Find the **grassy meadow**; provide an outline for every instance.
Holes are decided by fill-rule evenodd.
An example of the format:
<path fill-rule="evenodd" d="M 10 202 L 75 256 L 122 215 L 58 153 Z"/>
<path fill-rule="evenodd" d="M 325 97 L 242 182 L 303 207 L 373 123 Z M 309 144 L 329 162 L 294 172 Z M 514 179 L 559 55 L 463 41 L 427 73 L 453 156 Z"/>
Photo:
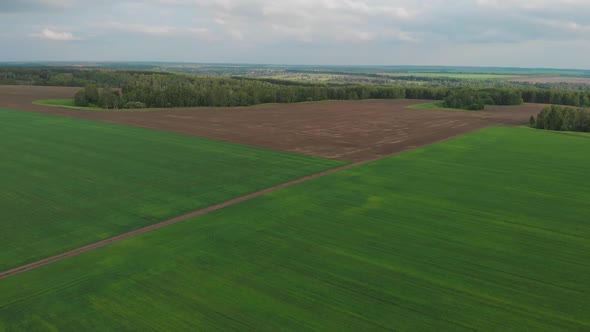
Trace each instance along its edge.
<path fill-rule="evenodd" d="M 418 104 L 409 106 L 406 108 L 413 109 L 436 110 L 455 111 L 461 111 L 463 112 L 468 110 L 453 108 L 445 108 L 442 101 L 438 102 L 437 102 Z"/>
<path fill-rule="evenodd" d="M 512 79 L 518 77 L 514 75 L 496 74 L 490 73 L 443 73 L 445 72 L 437 73 L 427 73 L 411 72 L 406 73 L 401 73 L 391 74 L 391 76 L 410 76 L 421 77 L 444 78 L 458 79 L 475 80 L 503 80 Z"/>
<path fill-rule="evenodd" d="M 162 330 L 306 330 L 521 331 L 590 331 L 590 222 L 590 191 L 585 184 L 590 163 L 590 136 L 567 135 L 524 128 L 492 128 L 303 183 L 190 220 L 0 281 L 0 330 L 16 331 L 45 330 Z"/>
<path fill-rule="evenodd" d="M 51 99 L 34 101 L 33 104 L 38 105 L 44 106 L 59 107 L 71 109 L 81 110 L 98 111 L 104 111 L 105 109 L 100 107 L 96 105 L 93 105 L 86 107 L 77 106 L 73 98 L 67 98 L 63 99 Z"/>
<path fill-rule="evenodd" d="M 3 157 L 0 163 L 0 209 L 3 221 L 0 225 L 0 270 L 4 270 L 167 219 L 310 174 L 338 166 L 341 162 L 250 147 L 151 130 L 24 112 L 0 109 L 0 153 Z"/>

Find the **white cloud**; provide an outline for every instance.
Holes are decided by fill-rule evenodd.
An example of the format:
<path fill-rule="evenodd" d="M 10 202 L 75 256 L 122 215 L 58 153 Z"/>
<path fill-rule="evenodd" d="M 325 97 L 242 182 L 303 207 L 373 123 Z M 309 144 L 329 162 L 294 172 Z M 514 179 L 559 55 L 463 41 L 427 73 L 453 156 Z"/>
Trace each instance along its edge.
<path fill-rule="evenodd" d="M 39 4 L 54 7 L 66 8 L 74 5 L 78 2 L 75 0 L 37 0 Z"/>
<path fill-rule="evenodd" d="M 0 13 L 4 12 L 5 13 L 34 12 L 62 10 L 75 7 L 78 3 L 78 0 L 4 0 L 0 2 Z"/>
<path fill-rule="evenodd" d="M 107 22 L 109 23 L 102 24 L 102 26 L 113 29 L 127 32 L 147 35 L 156 36 L 166 36 L 171 35 L 177 32 L 179 29 L 173 26 L 163 25 L 134 24 L 129 23 L 111 22 Z"/>
<path fill-rule="evenodd" d="M 209 33 L 209 29 L 207 28 L 188 28 L 185 30 L 193 34 L 198 35 L 208 34 Z"/>
<path fill-rule="evenodd" d="M 63 41 L 68 41 L 81 40 L 81 38 L 76 37 L 73 33 L 69 32 L 60 32 L 52 30 L 48 28 L 44 28 L 40 33 L 34 33 L 29 35 L 32 37 L 39 38 L 48 40 Z"/>
<path fill-rule="evenodd" d="M 228 32 L 233 39 L 236 40 L 241 41 L 245 39 L 245 35 L 244 34 L 241 30 L 232 28 L 231 28 L 227 30 L 229 31 Z"/>
<path fill-rule="evenodd" d="M 187 12 L 192 12 L 217 28 L 214 32 L 221 33 L 237 41 L 245 40 L 257 42 L 268 42 L 273 40 L 307 42 L 342 41 L 369 42 L 385 38 L 389 40 L 404 41 L 415 40 L 405 31 L 396 25 L 394 30 L 401 32 L 396 36 L 382 33 L 377 30 L 379 25 L 395 25 L 414 20 L 420 12 L 421 4 L 402 0 L 300 0 L 296 1 L 284 0 L 152 0 L 169 7 L 176 7 Z"/>
<path fill-rule="evenodd" d="M 20 39 L 23 31 L 35 31 L 29 36 L 51 40 L 77 40 L 81 36 L 94 41 L 81 46 L 76 43 L 69 44 L 70 51 L 51 49 L 55 53 L 63 52 L 65 56 L 88 53 L 93 57 L 105 49 L 104 43 L 126 46 L 134 45 L 122 51 L 128 58 L 141 57 L 148 60 L 161 52 L 160 59 L 186 56 L 185 61 L 231 61 L 328 63 L 335 61 L 354 63 L 408 63 L 425 62 L 442 64 L 476 55 L 482 59 L 496 59 L 483 56 L 481 50 L 497 50 L 498 63 L 511 63 L 502 59 L 514 58 L 516 63 L 546 58 L 548 63 L 562 64 L 561 60 L 550 55 L 525 50 L 531 42 L 537 45 L 566 42 L 586 51 L 590 43 L 590 0 L 91 0 L 0 0 L 0 33 L 4 33 L 3 42 Z M 51 44 L 26 40 L 36 47 L 51 47 Z M 15 46 L 24 55 L 29 53 L 24 44 Z M 193 48 L 194 52 L 169 52 L 169 49 L 188 49 Z M 515 58 L 519 49 L 531 59 Z M 581 65 L 587 67 L 587 60 L 577 60 Z M 119 56 L 106 51 L 104 57 Z M 448 54 L 439 54 L 441 49 L 448 50 Z M 59 26 L 60 22 L 68 22 L 66 26 Z M 197 43 L 190 40 L 207 41 Z"/>
<path fill-rule="evenodd" d="M 571 21 L 567 21 L 547 19 L 536 19 L 535 22 L 539 24 L 547 26 L 552 28 L 564 30 L 571 32 L 590 32 L 590 25 L 586 25 L 580 24 L 576 22 Z"/>
<path fill-rule="evenodd" d="M 524 9 L 529 10 L 552 9 L 559 9 L 575 7 L 579 8 L 582 6 L 590 7 L 590 2 L 587 0 L 477 0 L 477 5 L 499 9 Z"/>
<path fill-rule="evenodd" d="M 155 37 L 171 37 L 176 36 L 180 37 L 187 36 L 197 37 L 205 39 L 210 39 L 210 31 L 208 28 L 180 27 L 168 25 L 153 25 L 134 23 L 109 22 L 98 25 L 108 29 L 112 29 L 125 32 L 150 36 Z"/>

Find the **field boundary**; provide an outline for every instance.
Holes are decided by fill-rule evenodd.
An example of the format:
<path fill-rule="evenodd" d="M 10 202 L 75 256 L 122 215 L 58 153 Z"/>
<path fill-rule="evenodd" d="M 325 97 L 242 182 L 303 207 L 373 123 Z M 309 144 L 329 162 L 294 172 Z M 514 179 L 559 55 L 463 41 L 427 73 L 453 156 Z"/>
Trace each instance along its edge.
<path fill-rule="evenodd" d="M 98 107 L 90 106 L 85 107 L 72 105 L 68 105 L 69 102 L 74 103 L 74 98 L 60 98 L 57 99 L 36 100 L 32 102 L 33 105 L 42 106 L 54 107 L 61 108 L 76 110 L 89 111 L 102 111 L 106 109 L 103 109 Z"/>
<path fill-rule="evenodd" d="M 271 192 L 297 184 L 341 171 L 366 163 L 371 161 L 365 161 L 345 165 L 310 175 L 245 195 L 195 211 L 155 224 L 147 226 L 125 233 L 93 243 L 50 257 L 18 267 L 6 271 L 0 272 L 0 280 L 11 276 L 32 270 L 39 267 L 96 249 L 133 237 L 196 217 L 242 202 L 252 199 Z"/>
<path fill-rule="evenodd" d="M 368 160 L 355 162 L 317 173 L 313 174 L 248 194 L 179 216 L 168 220 L 147 226 L 93 243 L 40 260 L 8 270 L 0 272 L 0 280 L 32 270 L 52 263 L 84 253 L 121 241 L 159 229 L 225 208 L 278 190 L 315 179 L 349 169 L 383 159 L 409 151 L 443 142 L 480 130 L 487 128 L 485 127 L 468 132 L 450 136 L 440 140 L 419 146 L 409 148 L 384 156 Z"/>
<path fill-rule="evenodd" d="M 407 106 L 408 109 L 425 110 L 434 110 L 447 111 L 466 112 L 470 112 L 469 110 L 454 108 L 448 108 L 443 106 L 443 101 L 436 101 L 438 102 L 426 103 L 415 104 L 413 105 Z"/>

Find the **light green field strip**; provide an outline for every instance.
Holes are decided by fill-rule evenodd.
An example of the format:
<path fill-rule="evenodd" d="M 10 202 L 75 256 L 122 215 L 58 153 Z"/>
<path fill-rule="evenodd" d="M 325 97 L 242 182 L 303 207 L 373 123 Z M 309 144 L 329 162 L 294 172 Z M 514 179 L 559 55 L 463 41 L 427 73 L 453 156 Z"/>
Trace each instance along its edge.
<path fill-rule="evenodd" d="M 435 110 L 456 111 L 466 112 L 468 110 L 452 108 L 447 108 L 443 106 L 443 102 L 434 102 L 432 103 L 427 103 L 412 105 L 407 107 L 407 108 L 412 109 L 416 109 Z"/>
<path fill-rule="evenodd" d="M 436 145 L 406 153 L 301 184 L 181 223 L 0 281 L 0 330 L 12 331 L 149 330 L 169 331 L 190 330 L 322 330 L 503 331 L 590 331 L 590 203 L 590 191 L 585 183 L 590 165 L 590 136 L 563 135 L 524 128 L 491 128 Z"/>
<path fill-rule="evenodd" d="M 58 99 L 38 100 L 33 102 L 34 105 L 57 107 L 80 110 L 97 111 L 105 111 L 105 109 L 96 106 L 92 107 L 83 107 L 75 105 L 74 99 L 70 98 L 64 99 Z"/>
<path fill-rule="evenodd" d="M 459 73 L 414 73 L 410 72 L 408 73 L 401 73 L 391 74 L 391 76 L 409 76 L 422 77 L 445 78 L 457 79 L 478 80 L 507 80 L 519 77 L 515 75 L 493 74 L 481 74 Z"/>
<path fill-rule="evenodd" d="M 18 111 L 0 110 L 0 156 L 0 182 L 2 186 L 0 193 L 0 271 L 44 258 L 106 238 L 174 217 L 240 196 L 344 164 L 341 162 L 226 143 L 151 130 Z"/>

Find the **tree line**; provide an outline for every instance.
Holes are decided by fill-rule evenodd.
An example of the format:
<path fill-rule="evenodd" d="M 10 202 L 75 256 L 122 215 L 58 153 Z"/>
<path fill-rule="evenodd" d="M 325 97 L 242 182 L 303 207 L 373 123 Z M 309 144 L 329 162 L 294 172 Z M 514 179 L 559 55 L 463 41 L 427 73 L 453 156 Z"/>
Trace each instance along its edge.
<path fill-rule="evenodd" d="M 454 108 L 470 110 L 483 110 L 486 105 L 521 105 L 524 101 L 521 92 L 513 89 L 460 89 L 450 91 L 448 95 L 443 102 L 443 106 L 449 108 Z"/>
<path fill-rule="evenodd" d="M 581 108 L 573 108 L 553 105 L 553 106 L 544 109 L 538 114 L 537 118 L 531 115 L 530 122 L 531 127 L 539 129 L 563 131 L 590 132 L 590 112 Z"/>
<path fill-rule="evenodd" d="M 370 85 L 338 85 L 334 86 L 317 84 L 286 84 L 278 80 L 263 80 L 235 77 L 230 78 L 210 77 L 176 74 L 144 73 L 142 74 L 133 74 L 132 78 L 125 80 L 120 90 L 106 89 L 105 96 L 95 101 L 80 95 L 77 102 L 80 106 L 92 104 L 110 108 L 134 108 L 141 105 L 150 108 L 210 106 L 216 107 L 229 106 L 246 106 L 267 103 L 293 103 L 311 101 L 336 100 L 391 99 L 415 99 L 444 100 L 444 107 L 478 110 L 482 110 L 486 105 L 516 105 L 528 102 L 560 104 L 574 106 L 590 106 L 590 92 L 558 90 L 491 88 L 482 89 L 470 88 L 457 89 L 441 87 Z"/>
<path fill-rule="evenodd" d="M 134 79 L 139 76 L 153 74 L 153 71 L 133 70 L 117 70 L 94 68 L 96 69 L 61 67 L 0 67 L 0 85 L 22 85 L 55 86 L 84 87 L 91 84 L 96 84 L 100 87 L 120 88 L 129 81 Z M 160 72 L 159 75 L 176 75 L 172 73 Z"/>
<path fill-rule="evenodd" d="M 445 106 L 456 108 L 479 109 L 485 104 L 511 105 L 523 102 L 555 104 L 574 106 L 590 106 L 590 91 L 582 90 L 569 90 L 543 89 L 532 87 L 484 87 L 476 85 L 467 87 L 410 85 L 334 84 L 299 83 L 273 79 L 263 79 L 236 77 L 201 76 L 173 73 L 136 70 L 91 69 L 51 67 L 31 68 L 0 67 L 0 84 L 13 84 L 83 86 L 92 87 L 90 97 L 80 94 L 77 99 L 77 103 L 112 108 L 139 107 L 247 106 L 263 103 L 290 103 L 310 101 L 333 100 L 388 99 L 418 99 L 445 100 Z M 99 91 L 97 100 L 94 86 Z"/>
<path fill-rule="evenodd" d="M 128 108 L 139 105 L 151 108 L 172 107 L 219 106 L 246 106 L 267 103 L 292 103 L 310 101 L 335 100 L 388 99 L 443 99 L 448 93 L 448 89 L 438 88 L 359 85 L 353 86 L 339 86 L 287 84 L 253 79 L 206 77 L 183 75 L 162 75 L 154 73 L 147 75 L 139 75 L 128 81 L 121 87 L 120 91 L 109 88 L 99 89 L 96 84 L 91 84 L 77 94 L 75 100 L 77 106 L 95 105 L 106 108 Z"/>

